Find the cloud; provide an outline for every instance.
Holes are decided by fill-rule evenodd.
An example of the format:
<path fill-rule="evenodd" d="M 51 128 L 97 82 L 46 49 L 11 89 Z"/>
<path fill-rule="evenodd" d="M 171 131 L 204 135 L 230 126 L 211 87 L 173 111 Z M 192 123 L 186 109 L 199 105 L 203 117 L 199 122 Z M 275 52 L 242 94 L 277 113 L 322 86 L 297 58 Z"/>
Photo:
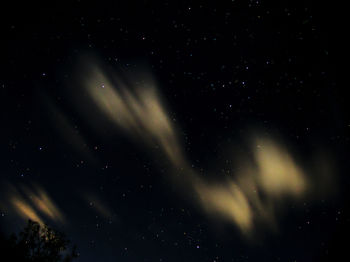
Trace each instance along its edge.
<path fill-rule="evenodd" d="M 34 191 L 32 191 L 26 187 L 23 187 L 24 191 L 29 196 L 34 207 L 46 216 L 50 218 L 52 220 L 58 222 L 65 223 L 65 219 L 63 214 L 59 209 L 58 207 L 49 196 L 47 192 L 41 187 L 37 186 L 36 185 Z"/>
<path fill-rule="evenodd" d="M 91 150 L 88 142 L 85 138 L 78 126 L 74 124 L 59 106 L 55 104 L 54 100 L 47 95 L 41 92 L 41 100 L 43 103 L 48 114 L 48 118 L 51 122 L 57 132 L 65 142 L 88 162 L 94 164 L 96 164 L 98 161 Z"/>
<path fill-rule="evenodd" d="M 288 194 L 298 196 L 303 194 L 307 188 L 307 180 L 304 171 L 296 163 L 286 149 L 269 139 L 259 139 L 256 143 L 256 148 L 254 152 L 255 159 L 257 164 L 258 180 L 259 185 L 267 194 L 277 196 L 283 194 Z"/>
<path fill-rule="evenodd" d="M 113 214 L 114 213 L 110 207 L 109 208 L 108 204 L 95 194 L 91 193 L 85 193 L 84 192 L 83 197 L 87 202 L 89 206 L 95 210 L 98 214 L 107 219 L 111 219 L 114 217 Z"/>
<path fill-rule="evenodd" d="M 242 190 L 237 184 L 232 181 L 226 184 L 210 184 L 202 182 L 195 184 L 196 193 L 199 195 L 200 203 L 205 211 L 218 217 L 222 217 L 230 220 L 236 224 L 242 232 L 248 232 L 251 230 L 253 222 L 253 213 L 250 205 L 248 200 L 246 196 Z"/>
<path fill-rule="evenodd" d="M 145 83 L 140 87 L 133 90 L 128 90 L 119 80 L 116 88 L 111 80 L 99 69 L 95 67 L 90 72 L 89 76 L 85 82 L 86 89 L 92 100 L 105 115 L 111 119 L 116 125 L 124 130 L 127 134 L 142 140 L 146 144 L 155 144 L 161 148 L 173 165 L 178 166 L 184 165 L 185 162 L 182 151 L 176 136 L 175 130 L 161 102 L 160 96 L 157 92 L 153 83 L 149 82 Z"/>
<path fill-rule="evenodd" d="M 18 197 L 12 197 L 11 201 L 10 201 L 17 213 L 20 217 L 26 220 L 29 219 L 33 221 L 35 221 L 42 225 L 44 224 L 42 219 L 39 216 L 36 211 L 32 208 L 30 204 L 21 198 L 17 196 Z"/>
<path fill-rule="evenodd" d="M 28 186 L 20 185 L 16 187 L 8 183 L 7 187 L 8 193 L 6 199 L 5 205 L 10 207 L 13 210 L 22 218 L 26 220 L 29 219 L 37 222 L 43 224 L 45 220 L 49 219 L 52 221 L 60 223 L 65 223 L 65 219 L 63 214 L 42 187 L 38 186 L 34 186 L 30 189 Z"/>
<path fill-rule="evenodd" d="M 236 166 L 235 170 L 240 170 L 229 179 L 222 181 L 209 181 L 193 169 L 186 158 L 182 147 L 179 142 L 177 128 L 172 123 L 157 91 L 154 83 L 149 76 L 137 87 L 124 85 L 116 75 L 107 76 L 101 69 L 93 65 L 85 78 L 84 85 L 91 99 L 101 112 L 128 135 L 136 139 L 151 148 L 158 146 L 168 161 L 172 171 L 169 175 L 182 192 L 186 191 L 207 214 L 213 217 L 223 219 L 236 225 L 243 234 L 251 234 L 256 227 L 257 221 L 264 222 L 276 227 L 276 210 L 280 208 L 283 201 L 288 198 L 296 201 L 302 198 L 317 183 L 316 179 L 311 180 L 304 169 L 296 162 L 287 148 L 273 139 L 259 136 L 251 141 L 252 145 L 253 159 L 243 161 Z"/>
<path fill-rule="evenodd" d="M 275 210 L 281 206 L 279 204 L 288 198 L 296 200 L 302 197 L 308 188 L 308 180 L 303 170 L 299 167 L 285 148 L 268 138 L 256 140 L 256 144 L 253 147 L 253 160 L 245 160 L 240 162 L 235 169 L 241 171 L 236 173 L 234 177 L 218 184 L 214 183 L 206 183 L 201 180 L 197 182 L 195 187 L 201 204 L 209 215 L 221 217 L 236 224 L 243 234 L 248 234 L 252 232 L 258 221 L 267 223 L 275 228 L 276 218 Z"/>

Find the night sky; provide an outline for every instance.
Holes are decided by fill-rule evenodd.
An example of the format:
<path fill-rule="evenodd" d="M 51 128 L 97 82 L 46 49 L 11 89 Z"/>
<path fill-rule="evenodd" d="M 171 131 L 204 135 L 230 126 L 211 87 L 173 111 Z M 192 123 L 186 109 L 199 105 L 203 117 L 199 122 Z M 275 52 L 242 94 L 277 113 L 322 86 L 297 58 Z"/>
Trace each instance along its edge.
<path fill-rule="evenodd" d="M 80 256 L 76 261 L 211 261 L 334 261 L 339 255 L 345 262 L 347 243 L 340 238 L 349 236 L 349 130 L 350 126 L 345 90 L 337 82 L 338 55 L 333 8 L 308 1 L 277 1 L 273 4 L 263 1 L 224 1 L 203 2 L 175 1 L 158 3 L 145 1 L 87 4 L 82 1 L 71 1 L 67 4 L 51 5 L 15 5 L 1 10 L 0 87 L 1 126 L 0 153 L 0 226 L 5 234 L 20 231 L 29 217 L 63 231 L 72 242 L 77 244 Z"/>

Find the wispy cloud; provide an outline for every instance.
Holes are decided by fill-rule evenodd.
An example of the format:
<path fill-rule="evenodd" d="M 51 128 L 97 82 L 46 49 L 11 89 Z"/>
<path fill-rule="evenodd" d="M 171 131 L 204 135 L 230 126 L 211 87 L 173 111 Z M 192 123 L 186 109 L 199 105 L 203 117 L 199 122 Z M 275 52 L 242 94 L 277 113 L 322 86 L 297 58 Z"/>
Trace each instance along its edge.
<path fill-rule="evenodd" d="M 31 187 L 20 185 L 16 186 L 7 184 L 7 195 L 5 205 L 16 212 L 20 217 L 26 220 L 29 219 L 36 221 L 42 224 L 46 221 L 49 220 L 60 223 L 65 223 L 65 218 L 62 212 L 54 202 L 49 196 L 47 192 L 41 187 L 36 185 Z"/>
<path fill-rule="evenodd" d="M 95 104 L 112 122 L 123 130 L 127 135 L 136 138 L 144 144 L 151 147 L 158 146 L 166 157 L 173 172 L 169 172 L 180 188 L 190 189 L 189 195 L 195 195 L 196 203 L 202 207 L 205 212 L 216 218 L 223 218 L 235 224 L 243 233 L 248 234 L 252 233 L 258 219 L 270 224 L 276 224 L 276 210 L 286 198 L 297 200 L 305 196 L 306 192 L 311 190 L 313 185 L 317 183 L 316 179 L 312 179 L 296 161 L 286 147 L 277 142 L 273 138 L 259 137 L 251 141 L 252 145 L 253 159 L 243 161 L 236 170 L 241 170 L 228 179 L 221 181 L 209 181 L 193 169 L 189 163 L 179 142 L 177 130 L 166 111 L 159 94 L 153 81 L 148 80 L 137 87 L 125 85 L 114 75 L 108 77 L 101 68 L 93 65 L 85 76 L 84 85 L 91 99 Z M 178 170 L 183 170 L 179 174 Z"/>
<path fill-rule="evenodd" d="M 111 220 L 114 216 L 115 218 L 114 213 L 112 209 L 108 204 L 95 194 L 93 193 L 83 193 L 82 195 L 84 199 L 91 208 L 95 210 L 98 214 L 105 218 Z"/>

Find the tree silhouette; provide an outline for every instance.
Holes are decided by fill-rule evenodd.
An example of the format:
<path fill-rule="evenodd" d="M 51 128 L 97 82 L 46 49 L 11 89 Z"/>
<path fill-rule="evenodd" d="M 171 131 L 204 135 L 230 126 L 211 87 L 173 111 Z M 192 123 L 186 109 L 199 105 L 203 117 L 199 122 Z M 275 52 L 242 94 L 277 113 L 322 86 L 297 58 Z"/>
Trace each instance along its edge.
<path fill-rule="evenodd" d="M 40 224 L 34 221 L 29 220 L 26 226 L 21 233 L 17 236 L 13 234 L 9 239 L 1 238 L 1 248 L 5 251 L 1 254 L 11 258 L 9 261 L 37 262 L 69 262 L 78 257 L 78 254 L 75 245 L 69 250 L 69 241 L 65 238 L 64 234 L 53 229 L 46 225 L 41 226 Z"/>

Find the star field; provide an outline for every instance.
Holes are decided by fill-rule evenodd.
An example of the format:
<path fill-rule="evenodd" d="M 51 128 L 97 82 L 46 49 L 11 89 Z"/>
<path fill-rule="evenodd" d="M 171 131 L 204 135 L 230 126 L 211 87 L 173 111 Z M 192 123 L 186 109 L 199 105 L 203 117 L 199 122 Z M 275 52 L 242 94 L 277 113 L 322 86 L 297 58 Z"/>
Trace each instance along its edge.
<path fill-rule="evenodd" d="M 9 8 L 5 11 L 9 16 L 1 19 L 2 38 L 0 53 L 1 60 L 0 85 L 1 126 L 0 227 L 2 233 L 18 232 L 24 224 L 25 219 L 32 216 L 60 229 L 77 245 L 80 256 L 76 261 L 291 261 L 333 261 L 339 255 L 344 260 L 349 256 L 341 239 L 349 233 L 348 171 L 349 122 L 345 92 L 337 81 L 337 49 L 332 8 L 306 1 L 300 3 L 234 0 L 221 2 L 165 1 L 157 4 L 150 1 L 101 3 L 94 5 L 79 1 L 56 5 L 50 3 Z M 287 176 L 272 175 L 278 168 Z"/>

